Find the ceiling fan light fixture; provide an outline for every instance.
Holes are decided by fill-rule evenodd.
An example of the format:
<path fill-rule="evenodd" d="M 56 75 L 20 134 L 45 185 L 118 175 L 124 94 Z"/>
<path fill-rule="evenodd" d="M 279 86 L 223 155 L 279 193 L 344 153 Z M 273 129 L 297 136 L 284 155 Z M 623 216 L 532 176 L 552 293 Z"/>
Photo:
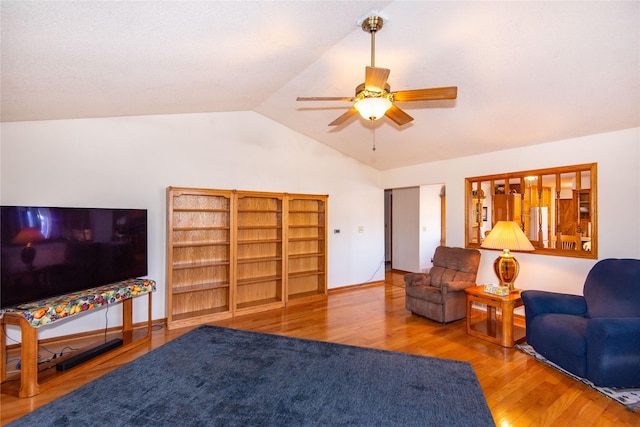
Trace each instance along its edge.
<path fill-rule="evenodd" d="M 296 101 L 346 101 L 355 103 L 350 109 L 329 124 L 329 126 L 337 126 L 344 123 L 358 113 L 367 121 L 373 122 L 385 116 L 399 126 L 403 126 L 415 120 L 394 103 L 400 102 L 446 100 L 457 98 L 457 87 L 444 87 L 424 89 L 415 89 L 392 92 L 387 81 L 390 74 L 390 69 L 375 66 L 375 35 L 382 27 L 385 20 L 377 11 L 372 11 L 357 21 L 364 31 L 371 33 L 371 65 L 365 68 L 365 81 L 356 87 L 355 97 L 298 97 Z"/>
<path fill-rule="evenodd" d="M 375 97 L 371 98 L 366 98 L 356 101 L 354 107 L 364 119 L 373 121 L 379 119 L 384 116 L 387 111 L 392 107 L 392 103 L 387 97 Z"/>

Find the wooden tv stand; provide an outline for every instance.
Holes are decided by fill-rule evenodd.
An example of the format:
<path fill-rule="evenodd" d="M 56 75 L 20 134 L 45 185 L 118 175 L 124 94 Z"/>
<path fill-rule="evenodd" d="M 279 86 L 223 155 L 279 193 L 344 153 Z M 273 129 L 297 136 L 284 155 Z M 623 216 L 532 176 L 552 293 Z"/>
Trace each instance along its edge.
<path fill-rule="evenodd" d="M 20 387 L 17 393 L 19 397 L 32 397 L 65 381 L 78 373 L 75 369 L 66 370 L 49 378 L 40 385 L 38 379 L 38 328 L 62 320 L 72 318 L 76 315 L 91 310 L 101 308 L 107 305 L 123 303 L 122 345 L 84 363 L 85 368 L 97 365 L 103 362 L 150 340 L 152 324 L 152 292 L 156 289 L 154 280 L 132 279 L 82 291 L 37 301 L 0 310 L 0 376 L 3 384 L 7 378 L 5 324 L 18 325 L 21 331 L 20 376 Z M 133 336 L 133 297 L 148 294 L 148 316 L 146 328 L 146 336 L 135 340 Z"/>

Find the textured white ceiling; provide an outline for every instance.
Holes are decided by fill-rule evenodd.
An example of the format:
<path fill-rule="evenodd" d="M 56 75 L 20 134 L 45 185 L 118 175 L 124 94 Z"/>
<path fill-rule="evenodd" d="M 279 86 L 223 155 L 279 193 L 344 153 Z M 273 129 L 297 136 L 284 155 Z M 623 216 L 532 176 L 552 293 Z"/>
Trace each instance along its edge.
<path fill-rule="evenodd" d="M 221 111 L 255 111 L 379 170 L 640 126 L 640 2 L 532 2 L 280 1 L 122 1 L 1 1 L 1 121 L 14 121 Z M 337 129 L 326 125 L 351 107 L 345 102 L 295 102 L 296 96 L 352 96 L 370 61 L 370 38 L 355 22 L 371 10 L 379 10 L 388 19 L 376 37 L 376 66 L 392 69 L 389 81 L 392 90 L 458 85 L 458 100 L 398 104 L 416 119 L 402 128 L 385 118 L 375 123 L 376 152 L 372 151 L 373 131 L 370 124 L 355 116 Z"/>

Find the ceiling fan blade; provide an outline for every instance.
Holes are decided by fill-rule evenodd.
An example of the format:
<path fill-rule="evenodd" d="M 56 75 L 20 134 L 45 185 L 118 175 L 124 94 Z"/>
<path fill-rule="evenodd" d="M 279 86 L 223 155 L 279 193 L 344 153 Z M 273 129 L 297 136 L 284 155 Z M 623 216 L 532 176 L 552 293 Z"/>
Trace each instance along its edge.
<path fill-rule="evenodd" d="M 389 69 L 366 66 L 365 83 L 365 88 L 371 91 L 382 92 L 385 88 L 385 87 L 390 71 Z"/>
<path fill-rule="evenodd" d="M 396 106 L 392 104 L 391 108 L 384 114 L 397 124 L 401 126 L 406 124 L 415 119 L 401 109 Z"/>
<path fill-rule="evenodd" d="M 353 102 L 355 98 L 349 97 L 298 97 L 297 96 L 296 101 L 344 101 Z"/>
<path fill-rule="evenodd" d="M 393 95 L 395 101 L 401 102 L 418 101 L 437 100 L 456 99 L 457 95 L 457 87 L 448 87 L 424 89 L 409 90 L 394 92 Z"/>
<path fill-rule="evenodd" d="M 354 115 L 358 113 L 358 111 L 354 108 L 352 108 L 329 124 L 329 126 L 337 126 L 343 123 L 347 120 Z"/>

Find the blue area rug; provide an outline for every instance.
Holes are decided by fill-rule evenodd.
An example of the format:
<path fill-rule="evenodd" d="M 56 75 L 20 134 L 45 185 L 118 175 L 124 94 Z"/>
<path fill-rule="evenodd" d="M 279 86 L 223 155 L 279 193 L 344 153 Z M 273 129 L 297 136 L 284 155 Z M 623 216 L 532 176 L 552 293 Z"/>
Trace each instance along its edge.
<path fill-rule="evenodd" d="M 81 426 L 90 425 L 113 426 L 410 426 L 495 426 L 494 422 L 473 369 L 469 363 L 372 349 L 208 326 L 202 326 L 15 421 L 11 426 Z"/>

